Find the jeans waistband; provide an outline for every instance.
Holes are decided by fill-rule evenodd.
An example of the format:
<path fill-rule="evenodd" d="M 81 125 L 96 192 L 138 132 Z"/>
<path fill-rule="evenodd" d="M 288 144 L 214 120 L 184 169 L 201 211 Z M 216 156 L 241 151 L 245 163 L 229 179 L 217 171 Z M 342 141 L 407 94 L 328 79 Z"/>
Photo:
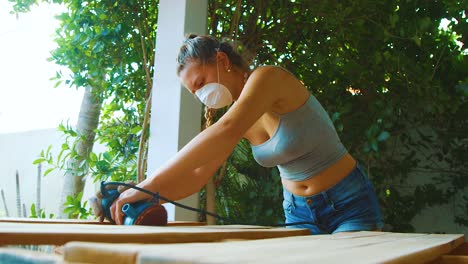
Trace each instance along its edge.
<path fill-rule="evenodd" d="M 301 196 L 295 195 L 284 189 L 283 188 L 283 193 L 284 199 L 290 202 L 296 206 L 301 206 L 299 207 L 308 206 L 312 206 L 313 204 L 317 204 L 321 202 L 325 202 L 329 203 L 330 201 L 326 191 L 310 196 Z"/>
<path fill-rule="evenodd" d="M 296 206 L 312 206 L 321 202 L 324 202 L 328 204 L 333 203 L 330 199 L 330 191 L 334 189 L 337 185 L 342 184 L 346 184 L 346 182 L 351 181 L 353 176 L 362 175 L 361 173 L 357 174 L 356 173 L 358 170 L 362 172 L 363 168 L 361 164 L 357 163 L 356 167 L 344 178 L 336 184 L 328 189 L 322 192 L 309 196 L 303 196 L 295 195 L 283 188 L 283 195 L 284 199 L 290 202 Z"/>

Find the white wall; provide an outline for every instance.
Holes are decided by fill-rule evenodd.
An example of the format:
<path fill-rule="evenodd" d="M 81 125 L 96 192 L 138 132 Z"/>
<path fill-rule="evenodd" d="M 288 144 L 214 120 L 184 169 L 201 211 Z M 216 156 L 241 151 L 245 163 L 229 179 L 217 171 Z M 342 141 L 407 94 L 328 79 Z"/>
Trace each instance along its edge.
<path fill-rule="evenodd" d="M 53 129 L 44 129 L 18 133 L 0 134 L 0 189 L 4 190 L 7 205 L 10 216 L 14 217 L 18 216 L 16 202 L 16 169 L 19 173 L 21 198 L 26 207 L 27 214 L 30 215 L 30 207 L 32 203 L 36 203 L 37 169 L 37 165 L 32 165 L 33 161 L 37 158 L 42 150 L 46 150 L 49 145 L 53 145 L 52 152 L 55 156 L 59 153 L 60 147 L 63 142 L 62 134 Z M 58 209 L 63 179 L 62 173 L 56 170 L 46 176 L 41 178 L 41 208 L 44 208 L 47 215 L 52 213 L 56 216 Z M 94 194 L 94 187 L 90 180 L 86 185 L 83 197 L 86 199 Z M 5 216 L 5 212 L 3 202 L 0 198 L 0 216 Z M 96 146 L 94 150 L 95 151 L 103 148 L 100 146 Z M 43 164 L 42 173 L 47 169 Z"/>

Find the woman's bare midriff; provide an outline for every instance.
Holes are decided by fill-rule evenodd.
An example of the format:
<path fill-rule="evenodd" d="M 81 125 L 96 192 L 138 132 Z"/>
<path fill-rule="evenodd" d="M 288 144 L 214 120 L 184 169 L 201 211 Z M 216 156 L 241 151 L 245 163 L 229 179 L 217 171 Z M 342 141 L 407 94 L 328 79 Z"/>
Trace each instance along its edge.
<path fill-rule="evenodd" d="M 332 187 L 348 175 L 356 166 L 356 160 L 348 153 L 331 166 L 318 174 L 309 179 L 302 181 L 295 181 L 284 179 L 282 179 L 282 183 L 285 188 L 290 192 L 296 195 L 301 196 L 309 196 L 317 194 L 326 190 Z"/>

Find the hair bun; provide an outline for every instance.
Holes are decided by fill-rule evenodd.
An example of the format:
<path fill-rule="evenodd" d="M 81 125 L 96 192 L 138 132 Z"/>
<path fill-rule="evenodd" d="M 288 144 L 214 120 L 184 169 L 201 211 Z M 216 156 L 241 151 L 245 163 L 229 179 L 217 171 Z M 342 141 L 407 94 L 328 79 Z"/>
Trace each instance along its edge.
<path fill-rule="evenodd" d="M 191 34 L 186 34 L 185 36 L 187 40 L 193 39 L 197 37 L 198 37 L 198 35 L 193 33 L 189 33 Z"/>

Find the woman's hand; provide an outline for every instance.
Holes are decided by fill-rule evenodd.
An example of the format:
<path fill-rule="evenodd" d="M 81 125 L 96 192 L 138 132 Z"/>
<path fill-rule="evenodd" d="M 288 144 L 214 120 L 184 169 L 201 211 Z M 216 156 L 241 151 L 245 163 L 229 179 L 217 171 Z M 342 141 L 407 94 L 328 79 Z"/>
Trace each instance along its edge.
<path fill-rule="evenodd" d="M 124 221 L 124 214 L 122 210 L 123 205 L 127 204 L 131 204 L 143 200 L 148 200 L 154 198 L 150 195 L 135 189 L 130 188 L 122 192 L 119 196 L 113 203 L 110 208 L 111 217 L 117 225 L 122 225 Z M 141 188 L 145 188 L 144 185 L 145 181 L 144 181 L 136 186 Z"/>

